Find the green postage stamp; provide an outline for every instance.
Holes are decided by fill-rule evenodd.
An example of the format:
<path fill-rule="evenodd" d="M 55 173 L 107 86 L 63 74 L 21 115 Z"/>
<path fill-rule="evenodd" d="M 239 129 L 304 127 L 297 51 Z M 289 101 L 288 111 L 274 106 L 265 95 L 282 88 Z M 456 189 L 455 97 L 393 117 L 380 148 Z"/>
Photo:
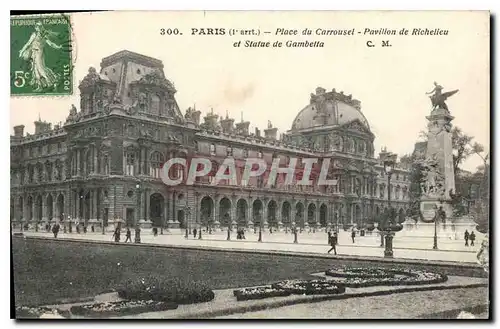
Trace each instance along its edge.
<path fill-rule="evenodd" d="M 73 80 L 71 26 L 69 16 L 58 14 L 39 16 L 11 16 L 11 27 L 10 34 L 11 42 L 10 57 L 10 74 L 11 78 L 10 85 L 12 96 L 69 95 L 73 94 Z"/>

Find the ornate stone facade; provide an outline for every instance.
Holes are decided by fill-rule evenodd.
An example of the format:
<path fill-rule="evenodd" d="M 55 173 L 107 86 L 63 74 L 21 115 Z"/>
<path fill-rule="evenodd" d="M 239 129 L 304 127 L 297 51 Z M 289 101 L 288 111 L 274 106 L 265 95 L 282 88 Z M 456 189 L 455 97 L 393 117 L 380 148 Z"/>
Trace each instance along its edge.
<path fill-rule="evenodd" d="M 156 226 L 209 226 L 284 227 L 295 223 L 303 227 L 362 224 L 387 207 L 388 188 L 382 165 L 374 156 L 373 135 L 361 111 L 360 102 L 335 91 L 327 92 L 319 87 L 310 104 L 298 114 L 290 131 L 278 138 L 277 131 L 270 123 L 262 136 L 258 128 L 253 134 L 249 132 L 249 122 L 236 123 L 226 115 L 225 119 L 210 111 L 200 122 L 201 112 L 191 107 L 182 115 L 175 99 L 176 88 L 164 75 L 162 61 L 127 51 L 121 51 L 102 60 L 100 72 L 91 67 L 80 85 L 80 112 L 72 105 L 65 124 L 52 127 L 47 123 L 37 120 L 35 135 L 24 135 L 24 126 L 16 126 L 11 141 L 11 221 L 42 222 L 69 219 L 97 226 L 123 222 L 128 225 L 142 224 Z M 313 186 L 285 185 L 279 180 L 272 186 L 264 186 L 262 179 L 252 178 L 244 186 L 210 185 L 211 176 L 201 178 L 192 186 L 166 186 L 159 177 L 162 164 L 171 157 L 189 157 L 194 155 L 211 157 L 216 167 L 228 156 L 234 157 L 238 166 L 248 157 L 259 157 L 270 163 L 278 157 L 284 167 L 291 158 L 307 158 L 332 159 L 328 179 L 337 179 L 336 186 Z M 408 170 L 397 167 L 391 181 L 391 203 L 402 215 L 408 206 Z M 175 175 L 187 175 L 181 169 Z"/>

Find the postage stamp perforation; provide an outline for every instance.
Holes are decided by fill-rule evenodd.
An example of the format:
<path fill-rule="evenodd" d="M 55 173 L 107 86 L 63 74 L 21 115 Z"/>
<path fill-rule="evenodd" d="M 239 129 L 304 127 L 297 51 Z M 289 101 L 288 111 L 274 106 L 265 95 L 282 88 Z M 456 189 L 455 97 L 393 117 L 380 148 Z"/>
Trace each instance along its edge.
<path fill-rule="evenodd" d="M 11 16 L 11 28 L 10 32 L 11 40 L 10 48 L 11 56 L 11 65 L 10 69 L 11 81 L 11 96 L 17 97 L 64 96 L 72 95 L 75 88 L 73 81 L 74 57 L 74 33 L 71 21 L 70 15 L 60 14 L 42 14 L 39 15 Z"/>

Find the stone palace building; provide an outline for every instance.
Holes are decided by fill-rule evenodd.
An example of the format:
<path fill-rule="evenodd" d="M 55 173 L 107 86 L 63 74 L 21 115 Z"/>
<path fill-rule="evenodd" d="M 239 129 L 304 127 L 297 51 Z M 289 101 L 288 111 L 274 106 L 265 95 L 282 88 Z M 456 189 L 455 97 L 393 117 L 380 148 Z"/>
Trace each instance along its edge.
<path fill-rule="evenodd" d="M 35 134 L 24 134 L 24 125 L 15 126 L 11 139 L 11 220 L 14 224 L 69 220 L 99 227 L 103 224 L 111 229 L 119 222 L 132 226 L 139 223 L 145 227 L 189 227 L 206 226 L 217 227 L 236 226 L 289 227 L 294 224 L 303 227 L 320 227 L 363 225 L 388 207 L 388 189 L 391 188 L 391 204 L 402 217 L 408 207 L 409 171 L 396 165 L 389 187 L 381 159 L 374 156 L 374 136 L 357 100 L 344 93 L 317 88 L 310 101 L 296 116 L 289 131 L 277 137 L 277 130 L 270 122 L 265 130 L 249 131 L 250 122 L 238 122 L 228 117 L 220 117 L 211 110 L 203 115 L 198 109 L 190 108 L 182 113 L 175 99 L 176 88 L 164 75 L 163 64 L 160 60 L 128 51 L 121 51 L 103 59 L 99 71 L 91 67 L 79 85 L 80 93 L 79 110 L 73 105 L 64 124 L 55 125 L 39 120 L 35 121 Z M 280 176 L 275 185 L 266 188 L 261 178 L 254 177 L 237 187 L 226 184 L 211 185 L 212 176 L 198 178 L 194 185 L 166 186 L 160 178 L 161 166 L 169 157 L 205 156 L 211 158 L 215 167 L 227 157 L 234 157 L 239 171 L 245 158 L 262 158 L 269 163 L 278 156 L 283 167 L 292 158 L 331 158 L 328 179 L 337 179 L 337 185 L 328 186 L 283 185 Z M 182 168 L 174 168 L 173 176 L 186 175 Z"/>

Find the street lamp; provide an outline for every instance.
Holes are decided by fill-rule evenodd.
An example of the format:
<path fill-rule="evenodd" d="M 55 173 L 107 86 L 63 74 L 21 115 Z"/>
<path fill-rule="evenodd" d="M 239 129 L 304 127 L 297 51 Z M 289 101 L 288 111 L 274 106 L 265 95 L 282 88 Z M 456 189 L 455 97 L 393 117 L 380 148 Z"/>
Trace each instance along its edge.
<path fill-rule="evenodd" d="M 185 208 L 186 218 L 185 224 L 186 222 L 185 234 L 185 238 L 188 239 L 189 235 L 188 227 L 189 223 L 189 220 L 191 212 L 191 208 L 189 206 Z"/>
<path fill-rule="evenodd" d="M 393 253 L 392 244 L 394 233 L 392 233 L 398 231 L 402 228 L 393 223 L 394 218 L 394 214 L 393 210 L 391 206 L 391 187 L 390 183 L 393 170 L 396 160 L 397 154 L 388 154 L 384 160 L 384 171 L 387 175 L 388 179 L 388 212 L 385 219 L 378 226 L 379 230 L 381 233 L 381 239 L 384 239 L 385 234 L 385 244 L 384 257 L 393 257 Z"/>
<path fill-rule="evenodd" d="M 135 218 L 135 223 L 136 227 L 139 223 L 140 217 L 140 211 L 141 193 L 141 187 L 139 183 L 136 184 L 137 198 L 137 210 Z"/>
<path fill-rule="evenodd" d="M 438 220 L 441 219 L 442 213 L 442 208 L 435 205 L 434 227 L 433 249 L 433 250 L 437 250 L 438 249 L 438 245 L 437 228 Z M 439 200 L 440 205 L 442 205 L 443 201 L 443 200 L 441 197 Z"/>

